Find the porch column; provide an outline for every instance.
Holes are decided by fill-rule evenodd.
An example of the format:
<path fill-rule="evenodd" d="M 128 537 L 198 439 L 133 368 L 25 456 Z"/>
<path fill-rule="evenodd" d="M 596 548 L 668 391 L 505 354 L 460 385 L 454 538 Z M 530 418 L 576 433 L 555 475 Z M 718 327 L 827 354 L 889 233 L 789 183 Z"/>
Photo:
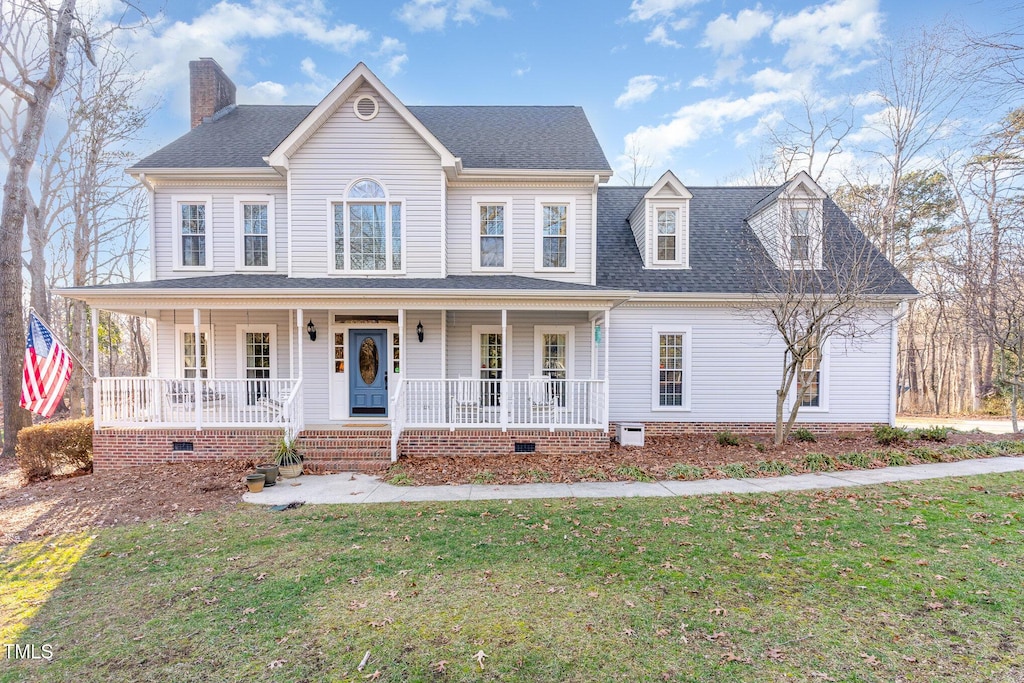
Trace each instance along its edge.
<path fill-rule="evenodd" d="M 610 389 L 609 364 L 610 329 L 610 309 L 605 309 L 602 325 L 602 339 L 604 355 L 604 411 L 603 420 L 605 433 L 609 432 L 609 411 Z"/>
<path fill-rule="evenodd" d="M 295 335 L 297 330 L 292 328 L 290 325 L 286 325 L 286 329 L 288 332 L 289 358 L 289 378 L 293 380 L 295 379 Z"/>
<path fill-rule="evenodd" d="M 501 410 L 500 415 L 501 426 L 504 433 L 508 428 L 508 405 L 510 401 L 507 378 L 509 367 L 507 331 L 507 309 L 502 309 L 501 314 L 501 357 L 502 363 L 500 385 L 500 394 L 501 398 L 500 403 Z"/>
<path fill-rule="evenodd" d="M 99 417 L 101 413 L 100 404 L 100 384 L 98 379 L 100 370 L 98 336 L 98 308 L 91 307 L 93 373 L 92 394 L 93 415 L 96 427 L 102 425 Z M 83 372 L 82 376 L 84 381 L 86 373 Z"/>
<path fill-rule="evenodd" d="M 303 321 L 304 317 L 303 313 L 303 309 L 296 309 L 296 336 L 298 340 L 298 362 L 299 366 L 298 377 L 301 380 L 303 376 L 304 366 L 303 358 L 304 342 L 302 334 L 303 332 Z"/>
<path fill-rule="evenodd" d="M 404 308 L 398 308 L 399 357 L 400 367 L 399 365 L 400 373 L 403 377 L 402 369 L 407 367 L 406 347 L 405 342 L 406 312 Z M 389 355 L 387 362 L 389 368 L 393 369 L 393 360 Z M 396 381 L 402 380 L 400 376 Z M 391 344 L 385 344 L 387 348 Z"/>
<path fill-rule="evenodd" d="M 201 338 L 200 311 L 197 307 L 193 309 L 194 337 L 194 366 L 195 370 L 194 383 L 194 401 L 196 417 L 196 427 L 197 431 L 202 431 L 202 396 L 201 373 Z M 212 349 L 208 349 L 208 354 L 212 353 Z"/>
<path fill-rule="evenodd" d="M 447 318 L 446 309 L 441 309 L 441 323 L 440 342 L 441 346 L 440 361 L 440 375 L 441 379 L 447 379 Z"/>

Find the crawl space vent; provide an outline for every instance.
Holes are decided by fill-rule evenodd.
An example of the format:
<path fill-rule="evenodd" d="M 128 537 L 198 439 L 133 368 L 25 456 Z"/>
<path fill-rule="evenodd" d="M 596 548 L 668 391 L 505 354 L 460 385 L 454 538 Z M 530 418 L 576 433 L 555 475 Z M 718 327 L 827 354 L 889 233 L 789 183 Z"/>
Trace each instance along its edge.
<path fill-rule="evenodd" d="M 536 450 L 536 444 L 532 442 L 526 442 L 522 443 L 514 443 L 514 453 L 534 453 Z"/>
<path fill-rule="evenodd" d="M 194 446 L 193 442 L 187 441 L 173 441 L 172 444 L 172 452 L 190 452 L 194 451 Z"/>

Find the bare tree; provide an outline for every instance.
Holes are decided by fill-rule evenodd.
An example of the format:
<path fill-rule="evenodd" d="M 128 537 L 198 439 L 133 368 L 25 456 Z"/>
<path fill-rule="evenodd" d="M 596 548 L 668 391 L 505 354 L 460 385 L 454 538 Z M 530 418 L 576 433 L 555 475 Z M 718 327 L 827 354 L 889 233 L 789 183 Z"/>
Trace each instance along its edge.
<path fill-rule="evenodd" d="M 817 182 L 821 182 L 832 160 L 843 151 L 843 141 L 853 128 L 853 107 L 848 103 L 831 102 L 818 95 L 804 92 L 800 98 L 801 111 L 799 118 L 795 116 L 784 117 L 778 124 L 769 127 L 768 140 L 772 148 L 772 159 L 781 179 L 791 178 L 799 172 L 804 171 Z"/>
<path fill-rule="evenodd" d="M 1021 395 L 1024 391 L 1024 259 L 1018 255 L 1002 268 L 1001 284 L 996 297 L 996 305 L 990 324 L 986 331 L 992 340 L 998 353 L 996 384 L 1004 391 L 1009 391 L 1008 401 L 1013 431 L 1019 434 L 1018 409 Z"/>
<path fill-rule="evenodd" d="M 617 174 L 627 185 L 636 186 L 642 186 L 647 185 L 651 169 L 653 165 L 653 161 L 650 155 L 644 151 L 638 141 L 632 140 L 624 155 L 629 164 L 624 173 Z"/>
<path fill-rule="evenodd" d="M 91 56 L 91 44 L 75 13 L 76 0 L 64 0 L 56 11 L 44 0 L 23 0 L 4 3 L 0 8 L 0 73 L 0 85 L 12 96 L 24 102 L 20 133 L 11 156 L 4 185 L 3 207 L 0 216 L 0 298 L 4 303 L 0 313 L 0 380 L 4 410 L 4 431 L 3 456 L 13 455 L 18 430 L 30 423 L 29 414 L 19 407 L 21 387 L 21 365 L 18 361 L 24 346 L 22 258 L 21 252 L 27 205 L 26 197 L 30 171 L 37 155 L 53 98 L 63 80 L 72 43 L 77 39 L 85 54 Z"/>
<path fill-rule="evenodd" d="M 776 200 L 758 211 L 748 220 L 761 241 L 750 255 L 753 302 L 739 309 L 783 342 L 782 368 L 775 404 L 775 445 L 782 444 L 789 435 L 802 407 L 817 405 L 823 349 L 833 338 L 853 343 L 876 334 L 896 322 L 895 299 L 889 293 L 891 286 L 901 281 L 898 273 L 830 200 L 802 202 L 793 200 L 784 191 Z"/>

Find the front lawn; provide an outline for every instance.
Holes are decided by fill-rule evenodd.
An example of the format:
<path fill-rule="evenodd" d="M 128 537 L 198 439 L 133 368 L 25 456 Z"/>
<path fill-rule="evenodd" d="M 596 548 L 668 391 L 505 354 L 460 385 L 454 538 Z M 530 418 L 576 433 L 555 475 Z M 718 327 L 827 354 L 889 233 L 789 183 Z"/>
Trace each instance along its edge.
<path fill-rule="evenodd" d="M 80 535 L 8 545 L 0 557 L 0 623 L 17 643 L 52 646 L 53 660 L 4 661 L 0 681 L 537 681 L 895 681 L 1018 681 L 1024 674 L 1024 511 L 1024 473 L 830 491 L 673 499 L 515 501 L 316 507 L 277 512 L 251 506 L 97 531 L 86 545 Z M 36 601 L 33 610 L 18 609 L 24 596 Z"/>

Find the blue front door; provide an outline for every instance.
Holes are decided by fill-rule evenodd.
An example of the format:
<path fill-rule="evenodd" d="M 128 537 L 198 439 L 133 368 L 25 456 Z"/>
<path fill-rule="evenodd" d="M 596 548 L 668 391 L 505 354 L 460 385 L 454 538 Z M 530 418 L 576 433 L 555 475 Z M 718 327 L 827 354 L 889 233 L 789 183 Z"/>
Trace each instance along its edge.
<path fill-rule="evenodd" d="M 386 416 L 388 399 L 387 361 L 389 356 L 385 342 L 386 334 L 385 330 L 350 330 L 352 370 L 349 374 L 350 378 L 350 415 L 354 417 L 363 416 Z"/>

